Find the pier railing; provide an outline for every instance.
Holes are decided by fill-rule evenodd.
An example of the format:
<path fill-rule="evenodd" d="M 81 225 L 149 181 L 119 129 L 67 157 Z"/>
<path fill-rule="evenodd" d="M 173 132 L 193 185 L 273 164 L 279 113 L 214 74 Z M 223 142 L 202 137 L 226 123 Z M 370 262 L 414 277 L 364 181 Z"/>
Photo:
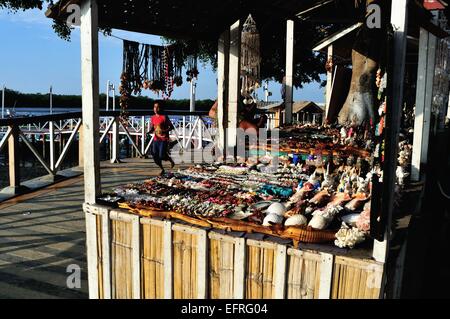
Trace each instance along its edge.
<path fill-rule="evenodd" d="M 51 176 L 56 176 L 58 171 L 60 171 L 62 164 L 75 140 L 82 141 L 82 112 L 68 112 L 70 113 L 0 119 L 0 153 L 8 148 L 9 184 L 13 192 L 20 189 L 20 165 L 19 142 L 23 143 Z M 128 140 L 138 157 L 142 157 L 148 154 L 153 137 L 150 133 L 150 119 L 154 112 L 149 111 L 129 111 L 127 120 L 121 120 L 120 111 L 100 111 L 99 136 L 100 144 L 107 140 L 111 145 L 110 159 L 112 163 L 120 161 L 120 146 L 121 142 Z M 193 149 L 191 148 L 201 149 L 209 144 L 214 143 L 217 130 L 212 120 L 208 117 L 206 112 L 179 112 L 173 111 L 168 114 L 175 128 L 170 132 L 171 138 L 176 140 L 182 150 Z M 47 158 L 36 148 L 33 142 L 41 139 L 49 142 L 49 152 Z M 63 146 L 60 152 L 56 152 L 54 142 L 64 140 Z M 79 153 L 79 165 L 83 166 L 83 154 L 80 148 Z"/>

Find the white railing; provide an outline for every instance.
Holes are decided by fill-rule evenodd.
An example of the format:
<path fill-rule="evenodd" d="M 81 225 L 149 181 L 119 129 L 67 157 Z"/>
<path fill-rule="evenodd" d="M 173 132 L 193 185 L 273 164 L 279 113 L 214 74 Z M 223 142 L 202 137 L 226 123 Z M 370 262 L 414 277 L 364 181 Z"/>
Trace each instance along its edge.
<path fill-rule="evenodd" d="M 20 166 L 16 156 L 18 156 L 19 142 L 23 142 L 50 175 L 55 176 L 61 170 L 62 164 L 75 140 L 83 139 L 79 133 L 82 126 L 82 115 L 78 112 L 63 114 L 58 114 L 21 118 L 0 119 L 0 153 L 8 146 L 9 160 L 8 158 L 10 181 L 10 187 L 17 190 L 20 186 Z M 109 111 L 111 112 L 101 112 L 99 123 L 99 143 L 107 141 L 111 144 L 110 160 L 114 163 L 120 162 L 120 141 L 123 136 L 128 139 L 131 145 L 136 151 L 137 156 L 143 157 L 148 154 L 153 137 L 150 133 L 150 121 L 151 115 L 140 112 L 134 112 L 141 114 L 130 115 L 125 122 L 121 121 L 119 112 Z M 217 131 L 209 119 L 203 114 L 197 112 L 188 114 L 168 115 L 175 127 L 170 133 L 171 138 L 176 140 L 182 150 L 193 149 L 202 149 L 207 145 L 214 142 Z M 47 159 L 37 150 L 32 140 L 39 140 L 48 141 L 50 146 L 49 154 Z M 63 138 L 66 140 L 60 154 L 55 151 L 55 142 Z"/>

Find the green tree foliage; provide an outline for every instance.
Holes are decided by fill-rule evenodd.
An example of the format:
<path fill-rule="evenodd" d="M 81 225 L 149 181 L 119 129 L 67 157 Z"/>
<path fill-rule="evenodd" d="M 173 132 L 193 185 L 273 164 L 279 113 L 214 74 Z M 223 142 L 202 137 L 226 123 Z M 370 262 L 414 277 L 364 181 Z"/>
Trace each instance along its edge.
<path fill-rule="evenodd" d="M 313 45 L 332 32 L 336 30 L 339 26 L 334 25 L 326 27 L 321 25 L 316 25 L 303 21 L 297 20 L 295 27 L 295 54 L 294 59 L 295 63 L 294 84 L 297 88 L 301 88 L 303 84 L 315 81 L 320 82 L 320 75 L 325 72 L 324 66 L 326 57 L 322 55 L 312 52 Z M 264 24 L 263 21 L 259 25 L 261 40 L 261 48 L 262 56 L 261 73 L 262 79 L 267 79 L 281 82 L 285 72 L 285 21 L 281 21 Z M 190 49 L 197 50 L 200 61 L 204 63 L 209 63 L 215 68 L 217 65 L 217 41 L 186 41 L 182 40 L 164 39 L 170 43 L 179 43 Z M 44 4 L 50 5 L 54 4 L 52 0 L 0 0 L 0 8 L 5 8 L 14 11 L 32 9 L 43 9 Z M 61 21 L 54 21 L 53 28 L 60 37 L 66 40 L 70 40 L 71 28 Z M 107 34 L 110 30 L 102 30 Z"/>
<path fill-rule="evenodd" d="M 49 106 L 49 94 L 33 93 L 23 93 L 16 91 L 6 89 L 5 94 L 5 104 L 8 108 L 17 107 L 37 108 L 39 107 L 44 108 Z M 63 95 L 53 94 L 53 106 L 56 108 L 81 108 L 81 95 Z M 130 100 L 130 109 L 142 110 L 147 109 L 152 110 L 154 99 L 143 96 L 132 96 Z M 183 99 L 181 100 L 170 100 L 164 101 L 164 105 L 167 110 L 189 110 L 189 99 Z M 200 111 L 208 111 L 215 101 L 208 100 L 196 100 L 196 109 Z M 100 94 L 99 100 L 101 109 L 105 109 L 106 105 L 106 94 Z M 119 110 L 119 97 L 116 95 L 116 109 Z M 112 108 L 112 101 L 110 101 L 110 108 Z"/>
<path fill-rule="evenodd" d="M 321 25 L 316 25 L 303 21 L 296 21 L 295 28 L 294 65 L 294 84 L 296 88 L 301 88 L 303 84 L 321 80 L 320 75 L 325 73 L 326 56 L 312 51 L 311 48 L 322 39 L 337 30 L 340 27 L 336 25 L 327 26 Z M 286 26 L 284 20 L 278 23 L 272 24 L 267 28 L 261 28 L 259 33 L 261 38 L 261 74 L 262 80 L 273 80 L 281 82 L 285 73 L 286 39 L 285 40 Z M 208 41 L 180 40 L 167 38 L 163 38 L 166 43 L 182 45 L 186 48 L 197 48 L 199 59 L 202 63 L 210 63 L 215 69 L 217 65 L 217 41 Z"/>

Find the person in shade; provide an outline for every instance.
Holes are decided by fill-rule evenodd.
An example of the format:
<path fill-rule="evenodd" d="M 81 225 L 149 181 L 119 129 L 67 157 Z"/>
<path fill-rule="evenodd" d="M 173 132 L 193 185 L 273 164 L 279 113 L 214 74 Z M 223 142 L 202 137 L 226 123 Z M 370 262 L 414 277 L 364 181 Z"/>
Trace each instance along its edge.
<path fill-rule="evenodd" d="M 165 171 L 162 164 L 162 161 L 169 161 L 171 164 L 171 168 L 173 168 L 175 164 L 169 154 L 169 145 L 170 141 L 169 132 L 174 129 L 174 128 L 170 120 L 167 116 L 162 114 L 162 109 L 161 102 L 156 101 L 154 104 L 153 108 L 155 115 L 151 117 L 150 126 L 150 132 L 154 134 L 154 138 L 152 142 L 151 149 L 151 154 L 156 164 L 161 170 L 160 175 L 164 175 Z"/>

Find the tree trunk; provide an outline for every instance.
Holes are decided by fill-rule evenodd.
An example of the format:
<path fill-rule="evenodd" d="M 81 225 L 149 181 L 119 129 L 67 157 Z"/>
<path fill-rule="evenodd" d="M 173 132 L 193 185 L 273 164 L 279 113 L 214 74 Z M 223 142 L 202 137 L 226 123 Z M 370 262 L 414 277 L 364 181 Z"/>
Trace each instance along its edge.
<path fill-rule="evenodd" d="M 338 116 L 338 123 L 344 125 L 360 125 L 374 119 L 375 113 L 375 81 L 376 73 L 379 63 L 383 38 L 381 29 L 369 29 L 365 20 L 357 36 L 352 52 L 352 75 L 350 89 L 346 100 Z M 367 0 L 366 5 L 378 2 L 375 0 Z"/>
<path fill-rule="evenodd" d="M 378 62 L 362 54 L 355 50 L 352 50 L 352 76 L 350 88 L 348 96 L 339 114 L 338 119 L 339 124 L 346 124 L 359 125 L 374 118 L 374 92 L 373 85 L 374 85 Z"/>

